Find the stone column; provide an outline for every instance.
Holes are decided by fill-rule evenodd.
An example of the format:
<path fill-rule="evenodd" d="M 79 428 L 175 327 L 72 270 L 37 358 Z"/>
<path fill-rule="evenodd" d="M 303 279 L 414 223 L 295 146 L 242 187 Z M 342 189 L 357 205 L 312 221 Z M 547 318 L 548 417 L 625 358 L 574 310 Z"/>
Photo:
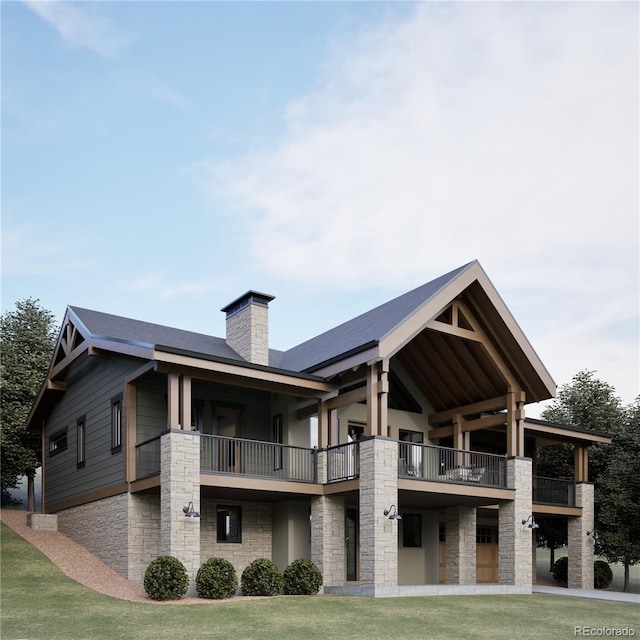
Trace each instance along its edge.
<path fill-rule="evenodd" d="M 317 565 L 323 576 L 323 585 L 328 586 L 341 586 L 345 584 L 346 578 L 345 555 L 345 512 L 344 497 L 335 495 L 312 497 L 311 510 L 311 560 Z"/>
<path fill-rule="evenodd" d="M 366 595 L 384 595 L 397 587 L 398 581 L 398 520 L 390 520 L 384 513 L 393 503 L 398 507 L 397 475 L 398 457 L 398 442 L 385 438 L 373 438 L 360 441 L 360 545 L 361 551 L 360 584 L 369 591 Z"/>
<path fill-rule="evenodd" d="M 515 500 L 500 504 L 499 509 L 499 584 L 504 584 L 531 588 L 532 582 L 532 554 L 533 534 L 532 529 L 521 523 L 532 515 L 532 462 L 530 458 L 512 457 L 507 460 L 507 487 L 516 490 Z"/>
<path fill-rule="evenodd" d="M 446 583 L 465 585 L 476 583 L 476 507 L 447 507 L 445 512 L 446 534 L 445 548 L 446 552 Z"/>
<path fill-rule="evenodd" d="M 160 516 L 160 555 L 171 555 L 181 560 L 185 566 L 190 577 L 191 583 L 190 593 L 195 593 L 194 585 L 195 577 L 200 565 L 200 518 L 187 518 L 182 508 L 192 501 L 194 510 L 200 513 L 200 437 L 198 433 L 182 430 L 172 430 L 161 437 L 161 493 Z"/>
<path fill-rule="evenodd" d="M 576 506 L 582 508 L 582 516 L 569 518 L 568 523 L 568 587 L 578 589 L 594 589 L 594 541 L 592 535 L 587 536 L 586 532 L 593 532 L 594 526 L 594 487 L 592 483 L 583 482 L 576 484 Z"/>

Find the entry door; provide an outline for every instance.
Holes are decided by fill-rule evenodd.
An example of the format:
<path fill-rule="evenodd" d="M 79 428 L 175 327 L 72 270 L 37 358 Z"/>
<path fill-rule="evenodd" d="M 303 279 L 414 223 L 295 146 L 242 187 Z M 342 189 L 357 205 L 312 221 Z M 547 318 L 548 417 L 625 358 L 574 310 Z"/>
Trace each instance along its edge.
<path fill-rule="evenodd" d="M 347 581 L 353 582 L 359 580 L 359 510 L 351 508 L 346 510 L 345 529 L 346 527 L 346 553 Z"/>
<path fill-rule="evenodd" d="M 240 410 L 224 407 L 217 407 L 215 412 L 216 422 L 216 435 L 223 436 L 229 438 L 239 438 L 241 433 L 240 428 Z M 240 449 L 241 443 L 233 441 L 221 441 L 219 444 L 217 457 L 218 465 L 218 470 L 224 472 L 237 473 L 241 473 L 240 464 L 241 454 Z"/>

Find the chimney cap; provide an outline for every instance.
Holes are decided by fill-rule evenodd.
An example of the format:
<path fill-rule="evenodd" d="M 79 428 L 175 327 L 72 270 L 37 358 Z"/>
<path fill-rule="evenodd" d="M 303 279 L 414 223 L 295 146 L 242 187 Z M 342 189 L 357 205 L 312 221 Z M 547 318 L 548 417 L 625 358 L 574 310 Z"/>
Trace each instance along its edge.
<path fill-rule="evenodd" d="M 251 304 L 255 304 L 267 307 L 270 301 L 275 300 L 275 296 L 269 294 L 258 292 L 253 290 L 249 290 L 221 309 L 221 311 L 227 314 L 227 318 L 237 312 Z"/>

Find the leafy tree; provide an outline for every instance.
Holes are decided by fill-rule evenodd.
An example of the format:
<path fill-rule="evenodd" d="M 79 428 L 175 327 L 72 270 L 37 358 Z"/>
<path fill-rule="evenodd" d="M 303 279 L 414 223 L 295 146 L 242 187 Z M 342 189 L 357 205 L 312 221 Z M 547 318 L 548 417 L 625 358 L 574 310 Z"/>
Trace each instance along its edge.
<path fill-rule="evenodd" d="M 557 397 L 551 405 L 542 412 L 541 417 L 545 420 L 562 424 L 571 425 L 612 434 L 618 433 L 624 421 L 625 411 L 619 397 L 616 396 L 614 387 L 596 378 L 593 371 L 584 370 L 576 374 L 570 383 L 560 387 Z M 569 479 L 573 479 L 574 460 L 572 447 L 568 445 L 557 445 L 543 448 L 539 451 L 537 466 L 538 474 Z M 589 451 L 589 479 L 595 482 L 606 467 L 608 452 L 608 445 L 593 445 Z M 553 473 L 546 472 L 554 469 Z"/>
<path fill-rule="evenodd" d="M 618 562 L 624 565 L 624 591 L 629 591 L 629 567 L 640 562 L 640 395 L 634 403 L 627 408 L 623 426 L 615 436 L 609 448 L 607 467 L 599 476 L 596 486 L 596 529 L 598 536 L 596 543 L 596 552 L 605 557 L 610 562 Z"/>
<path fill-rule="evenodd" d="M 2 356 L 0 367 L 0 403 L 2 428 L 0 434 L 1 458 L 1 491 L 2 503 L 11 502 L 9 490 L 16 487 L 20 477 L 26 475 L 32 478 L 39 463 L 39 439 L 26 432 L 26 420 L 46 375 L 55 343 L 54 315 L 40 306 L 38 300 L 29 298 L 16 302 L 16 311 L 3 313 L 0 319 L 0 349 Z"/>
<path fill-rule="evenodd" d="M 537 520 L 539 528 L 536 532 L 536 545 L 541 548 L 548 548 L 550 551 L 550 566 L 549 570 L 552 571 L 555 560 L 555 550 L 561 548 L 566 545 L 568 540 L 567 525 L 566 521 L 559 519 L 549 519 Z"/>

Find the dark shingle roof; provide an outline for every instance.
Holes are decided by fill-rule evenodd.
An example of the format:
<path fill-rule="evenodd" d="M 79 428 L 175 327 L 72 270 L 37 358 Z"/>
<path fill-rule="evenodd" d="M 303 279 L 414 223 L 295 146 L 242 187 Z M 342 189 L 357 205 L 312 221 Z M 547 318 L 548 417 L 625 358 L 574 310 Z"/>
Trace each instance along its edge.
<path fill-rule="evenodd" d="M 244 361 L 226 342 L 223 338 L 215 337 L 109 314 L 70 306 L 71 310 L 94 337 L 101 337 L 151 346 L 156 345 L 161 345 L 215 357 Z"/>
<path fill-rule="evenodd" d="M 436 279 L 408 292 L 307 341 L 285 352 L 278 366 L 293 371 L 312 371 L 321 365 L 335 359 L 344 354 L 356 352 L 372 343 L 376 343 L 402 322 L 447 284 L 468 267 L 471 262 Z"/>
<path fill-rule="evenodd" d="M 358 351 L 378 342 L 393 329 L 401 323 L 441 289 L 468 267 L 469 263 L 329 330 L 286 351 L 270 350 L 270 366 L 294 372 L 310 372 L 328 362 Z M 76 307 L 69 307 L 94 338 L 103 338 L 149 346 L 157 345 L 190 352 L 205 356 L 247 362 L 226 343 L 225 339 Z"/>

